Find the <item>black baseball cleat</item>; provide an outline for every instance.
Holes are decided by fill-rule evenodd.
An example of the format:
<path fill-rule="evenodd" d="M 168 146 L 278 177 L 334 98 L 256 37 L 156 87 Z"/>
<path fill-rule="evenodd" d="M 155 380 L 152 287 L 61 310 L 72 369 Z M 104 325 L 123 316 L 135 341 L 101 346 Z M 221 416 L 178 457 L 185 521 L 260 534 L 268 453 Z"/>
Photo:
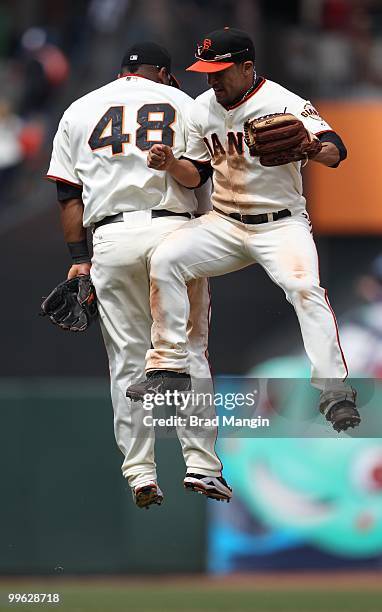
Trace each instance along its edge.
<path fill-rule="evenodd" d="M 206 497 L 220 501 L 225 501 L 229 503 L 232 496 L 232 490 L 222 476 L 218 477 L 208 476 L 192 473 L 187 473 L 184 479 L 184 487 L 189 490 L 205 495 Z"/>
<path fill-rule="evenodd" d="M 136 401 L 143 400 L 146 394 L 164 394 L 167 392 L 173 393 L 174 391 L 183 392 L 188 392 L 191 388 L 191 378 L 189 374 L 166 370 L 152 370 L 147 373 L 146 380 L 129 386 L 126 391 L 126 396 L 131 399 Z"/>
<path fill-rule="evenodd" d="M 339 392 L 322 392 L 320 402 L 320 411 L 332 425 L 335 431 L 340 432 L 357 426 L 361 423 L 361 418 L 356 406 L 356 391 L 351 388 L 351 390 L 341 393 L 339 398 Z"/>
<path fill-rule="evenodd" d="M 132 493 L 133 499 L 136 505 L 141 508 L 149 509 L 149 506 L 153 504 L 162 505 L 164 497 L 162 492 L 158 485 L 155 481 L 150 481 L 139 485 L 138 485 L 132 489 Z"/>

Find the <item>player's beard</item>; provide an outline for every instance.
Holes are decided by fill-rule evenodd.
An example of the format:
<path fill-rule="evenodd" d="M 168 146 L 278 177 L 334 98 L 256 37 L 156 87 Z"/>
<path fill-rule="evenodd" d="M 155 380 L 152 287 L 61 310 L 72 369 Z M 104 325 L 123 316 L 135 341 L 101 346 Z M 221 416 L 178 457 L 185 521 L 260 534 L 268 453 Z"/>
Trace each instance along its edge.
<path fill-rule="evenodd" d="M 240 102 L 246 98 L 254 89 L 256 85 L 257 77 L 257 73 L 255 68 L 254 66 L 253 73 L 253 80 L 251 85 L 244 93 L 237 96 L 231 100 L 221 98 L 220 100 L 215 90 L 214 89 L 217 102 L 226 107 L 232 106 Z M 224 94 L 224 89 L 223 92 Z"/>

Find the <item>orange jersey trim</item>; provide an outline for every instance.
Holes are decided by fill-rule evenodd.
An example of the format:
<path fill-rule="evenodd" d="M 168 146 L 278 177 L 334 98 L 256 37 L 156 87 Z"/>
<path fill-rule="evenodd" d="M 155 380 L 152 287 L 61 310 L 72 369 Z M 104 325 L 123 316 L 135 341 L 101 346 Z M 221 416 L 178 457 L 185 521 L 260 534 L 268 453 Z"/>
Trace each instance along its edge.
<path fill-rule="evenodd" d="M 46 179 L 54 182 L 59 181 L 78 187 L 83 187 L 83 185 L 68 180 L 61 177 L 59 177 L 52 175 L 46 175 L 44 178 Z"/>
<path fill-rule="evenodd" d="M 261 87 L 265 84 L 266 80 L 263 76 L 262 80 L 254 90 L 242 100 L 231 106 L 226 107 L 226 110 L 230 110 L 234 109 L 238 107 L 242 104 L 244 103 L 257 93 Z"/>

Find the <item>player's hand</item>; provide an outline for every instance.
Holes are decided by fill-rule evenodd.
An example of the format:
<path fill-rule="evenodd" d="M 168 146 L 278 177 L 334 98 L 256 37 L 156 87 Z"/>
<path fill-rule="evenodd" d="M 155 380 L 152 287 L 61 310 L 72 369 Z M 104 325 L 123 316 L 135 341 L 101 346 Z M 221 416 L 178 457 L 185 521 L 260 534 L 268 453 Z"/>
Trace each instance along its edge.
<path fill-rule="evenodd" d="M 90 273 L 91 265 L 90 261 L 85 263 L 77 264 L 72 265 L 68 272 L 67 279 L 69 280 L 76 277 L 76 276 L 83 275 L 89 275 Z"/>
<path fill-rule="evenodd" d="M 164 171 L 169 169 L 175 160 L 171 147 L 162 144 L 158 144 L 152 146 L 148 153 L 147 159 L 147 163 L 148 167 L 158 170 Z"/>

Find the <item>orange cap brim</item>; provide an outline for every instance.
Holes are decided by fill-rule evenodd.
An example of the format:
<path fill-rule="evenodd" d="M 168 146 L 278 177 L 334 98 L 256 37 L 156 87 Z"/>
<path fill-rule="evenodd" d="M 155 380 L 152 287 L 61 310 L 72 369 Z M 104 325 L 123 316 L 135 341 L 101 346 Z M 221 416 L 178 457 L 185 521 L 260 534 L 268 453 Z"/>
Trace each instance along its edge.
<path fill-rule="evenodd" d="M 199 60 L 187 68 L 186 71 L 191 71 L 203 73 L 212 73 L 221 71 L 226 69 L 234 65 L 234 62 L 216 62 L 201 61 Z"/>

